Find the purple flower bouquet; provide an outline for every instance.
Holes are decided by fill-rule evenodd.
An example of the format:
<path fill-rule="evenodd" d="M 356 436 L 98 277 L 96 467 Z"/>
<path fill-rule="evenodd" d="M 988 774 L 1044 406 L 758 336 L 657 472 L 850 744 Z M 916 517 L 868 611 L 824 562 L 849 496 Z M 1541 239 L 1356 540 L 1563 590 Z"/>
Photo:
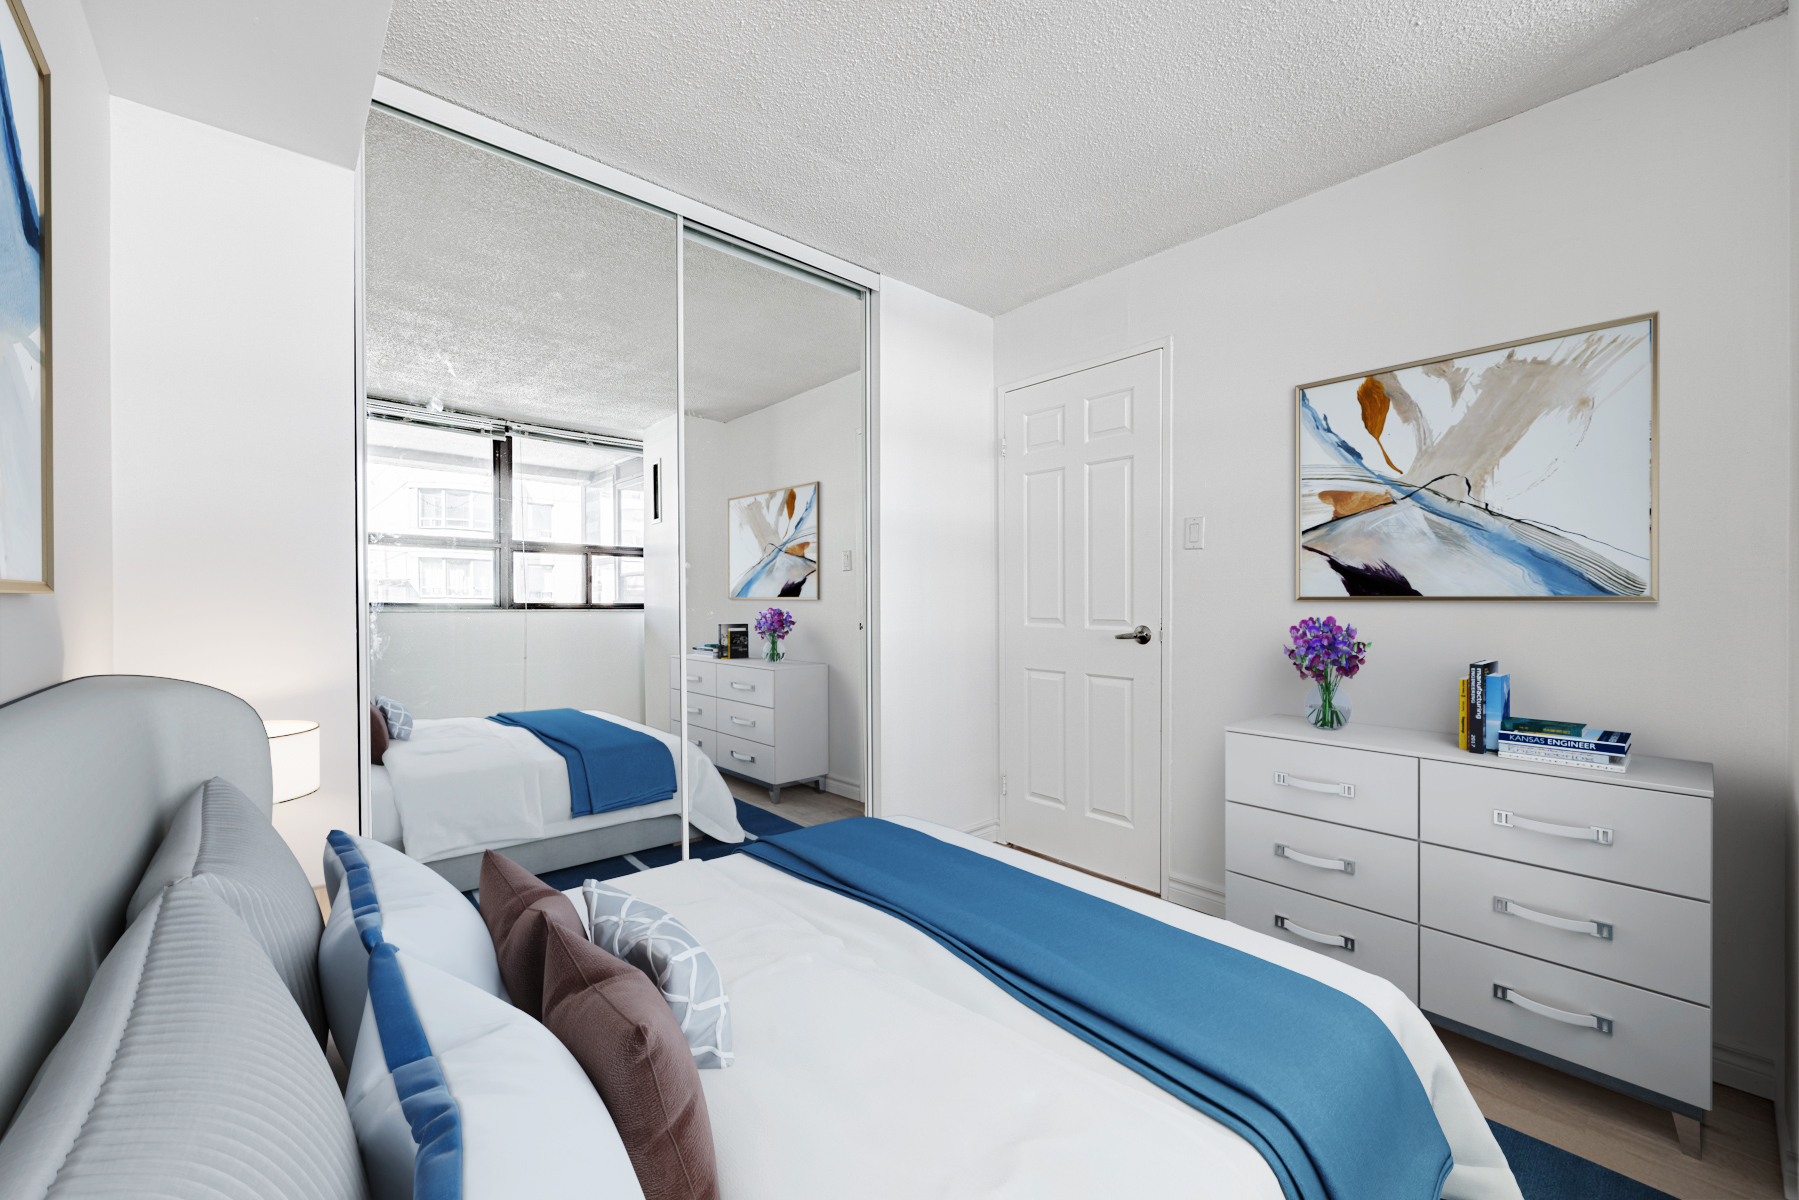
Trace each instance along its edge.
<path fill-rule="evenodd" d="M 785 638 L 796 625 L 796 620 L 791 614 L 777 607 L 772 607 L 758 614 L 754 627 L 756 632 L 765 639 L 765 656 L 768 661 L 781 661 L 783 654 L 779 647 L 781 639 Z"/>
<path fill-rule="evenodd" d="M 1308 617 L 1289 629 L 1292 644 L 1284 652 L 1301 677 L 1315 681 L 1314 695 L 1308 700 L 1307 718 L 1320 729 L 1339 729 L 1346 723 L 1350 714 L 1350 703 L 1340 689 L 1342 680 L 1355 676 L 1364 664 L 1369 643 L 1358 639 L 1354 626 L 1339 625 L 1333 615 L 1320 619 Z"/>

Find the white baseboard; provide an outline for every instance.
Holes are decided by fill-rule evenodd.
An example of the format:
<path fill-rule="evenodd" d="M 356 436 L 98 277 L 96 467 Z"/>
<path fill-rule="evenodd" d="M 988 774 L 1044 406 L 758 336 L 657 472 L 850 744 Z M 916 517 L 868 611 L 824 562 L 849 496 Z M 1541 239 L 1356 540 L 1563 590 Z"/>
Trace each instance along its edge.
<path fill-rule="evenodd" d="M 999 841 L 1000 835 L 1000 824 L 997 817 L 963 829 L 964 833 L 989 841 Z"/>
<path fill-rule="evenodd" d="M 861 801 L 861 790 L 858 783 L 842 779 L 835 776 L 826 776 L 824 791 L 857 801 Z"/>
<path fill-rule="evenodd" d="M 1741 1048 L 1713 1042 L 1713 1077 L 1715 1082 L 1770 1100 L 1778 1101 L 1781 1093 L 1781 1082 L 1776 1063 L 1768 1057 Z"/>
<path fill-rule="evenodd" d="M 1170 872 L 1162 898 L 1186 907 L 1220 918 L 1225 916 L 1225 895 L 1223 891 L 1199 879 L 1177 875 Z"/>

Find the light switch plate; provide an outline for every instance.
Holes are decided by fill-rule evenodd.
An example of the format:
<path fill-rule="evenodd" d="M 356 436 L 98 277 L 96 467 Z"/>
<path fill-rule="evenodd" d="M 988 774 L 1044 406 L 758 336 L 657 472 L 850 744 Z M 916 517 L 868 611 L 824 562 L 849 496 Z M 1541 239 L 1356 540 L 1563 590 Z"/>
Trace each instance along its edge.
<path fill-rule="evenodd" d="M 1205 517 L 1190 517 L 1183 520 L 1183 548 L 1203 550 L 1205 541 Z"/>
<path fill-rule="evenodd" d="M 853 551 L 845 549 L 842 553 L 842 563 L 841 570 L 845 572 L 853 571 Z"/>

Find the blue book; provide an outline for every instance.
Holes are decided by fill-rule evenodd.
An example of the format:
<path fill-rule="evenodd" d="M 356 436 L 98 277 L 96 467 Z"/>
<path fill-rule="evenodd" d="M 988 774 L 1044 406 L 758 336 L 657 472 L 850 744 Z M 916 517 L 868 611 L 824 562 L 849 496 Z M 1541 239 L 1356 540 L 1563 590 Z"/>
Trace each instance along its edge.
<path fill-rule="evenodd" d="M 1484 742 L 1486 751 L 1496 753 L 1498 749 L 1498 738 L 1505 722 L 1510 716 L 1509 674 L 1495 674 L 1486 676 L 1484 692 L 1485 721 Z"/>
<path fill-rule="evenodd" d="M 1626 731 L 1610 730 L 1573 723 L 1508 717 L 1503 723 L 1503 733 L 1506 740 L 1519 745 L 1535 745 L 1608 754 L 1628 754 L 1631 746 L 1631 734 Z"/>

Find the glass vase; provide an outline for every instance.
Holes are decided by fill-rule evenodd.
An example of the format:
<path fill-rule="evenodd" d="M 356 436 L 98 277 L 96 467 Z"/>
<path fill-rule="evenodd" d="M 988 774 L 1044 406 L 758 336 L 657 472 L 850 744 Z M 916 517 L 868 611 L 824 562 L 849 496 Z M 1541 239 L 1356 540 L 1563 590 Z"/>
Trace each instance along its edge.
<path fill-rule="evenodd" d="M 780 648 L 780 639 L 773 637 L 765 637 L 765 660 L 771 662 L 780 662 L 785 655 Z"/>
<path fill-rule="evenodd" d="M 1341 729 L 1350 719 L 1352 705 L 1345 686 L 1341 678 L 1333 676 L 1325 680 L 1314 682 L 1306 703 L 1306 717 L 1313 725 L 1324 730 Z"/>

